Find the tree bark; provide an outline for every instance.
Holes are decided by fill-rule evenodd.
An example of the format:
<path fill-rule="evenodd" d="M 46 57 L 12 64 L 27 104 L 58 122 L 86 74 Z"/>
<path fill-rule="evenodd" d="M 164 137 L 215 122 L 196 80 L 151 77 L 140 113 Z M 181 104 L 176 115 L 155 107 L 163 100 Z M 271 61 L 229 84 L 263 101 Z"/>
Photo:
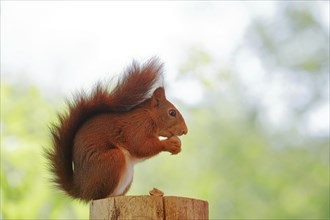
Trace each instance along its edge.
<path fill-rule="evenodd" d="M 105 199 L 95 200 L 90 203 L 90 219 L 109 219 L 113 220 L 128 219 L 153 219 L 157 220 L 184 219 L 194 219 L 199 220 L 204 219 L 208 219 L 208 202 L 206 201 L 189 198 L 170 196 L 120 196 L 116 197 L 110 197 Z"/>

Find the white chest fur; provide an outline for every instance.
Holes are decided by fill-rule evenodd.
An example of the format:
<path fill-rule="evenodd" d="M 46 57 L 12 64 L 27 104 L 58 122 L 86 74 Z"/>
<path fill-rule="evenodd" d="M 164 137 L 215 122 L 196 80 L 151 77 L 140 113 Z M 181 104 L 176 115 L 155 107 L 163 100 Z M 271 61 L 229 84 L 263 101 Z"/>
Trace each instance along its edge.
<path fill-rule="evenodd" d="M 127 150 L 123 148 L 118 148 L 121 150 L 125 157 L 125 167 L 123 172 L 122 172 L 120 180 L 117 186 L 113 192 L 110 196 L 115 196 L 122 195 L 125 191 L 132 181 L 134 172 L 134 165 L 139 162 L 143 161 L 145 159 L 139 159 L 132 156 L 130 154 Z"/>

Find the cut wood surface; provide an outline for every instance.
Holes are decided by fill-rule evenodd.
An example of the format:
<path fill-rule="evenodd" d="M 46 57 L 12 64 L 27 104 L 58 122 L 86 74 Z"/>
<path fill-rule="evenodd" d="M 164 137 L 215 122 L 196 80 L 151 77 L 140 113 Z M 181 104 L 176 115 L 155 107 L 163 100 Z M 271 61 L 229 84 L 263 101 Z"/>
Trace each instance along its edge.
<path fill-rule="evenodd" d="M 197 220 L 208 219 L 208 202 L 206 201 L 189 198 L 170 196 L 119 196 L 115 197 L 110 197 L 105 199 L 95 200 L 90 203 L 90 219 L 128 219 L 153 219 L 157 220 L 182 219 L 195 219 Z"/>

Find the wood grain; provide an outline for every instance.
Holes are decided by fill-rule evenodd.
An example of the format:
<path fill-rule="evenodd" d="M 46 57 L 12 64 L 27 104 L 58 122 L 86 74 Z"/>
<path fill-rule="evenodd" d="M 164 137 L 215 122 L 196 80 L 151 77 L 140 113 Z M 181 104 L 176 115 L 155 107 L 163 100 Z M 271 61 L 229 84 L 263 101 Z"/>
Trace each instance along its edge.
<path fill-rule="evenodd" d="M 208 202 L 206 201 L 189 198 L 170 196 L 119 196 L 117 197 L 111 197 L 104 199 L 92 201 L 90 205 L 90 219 L 114 219 L 118 220 L 125 219 L 153 219 L 157 220 L 194 219 L 199 220 L 204 219 L 208 219 Z"/>
<path fill-rule="evenodd" d="M 165 217 L 167 219 L 195 219 L 197 220 L 208 219 L 208 203 L 205 201 L 187 198 L 180 197 L 168 196 L 169 197 L 164 197 Z"/>

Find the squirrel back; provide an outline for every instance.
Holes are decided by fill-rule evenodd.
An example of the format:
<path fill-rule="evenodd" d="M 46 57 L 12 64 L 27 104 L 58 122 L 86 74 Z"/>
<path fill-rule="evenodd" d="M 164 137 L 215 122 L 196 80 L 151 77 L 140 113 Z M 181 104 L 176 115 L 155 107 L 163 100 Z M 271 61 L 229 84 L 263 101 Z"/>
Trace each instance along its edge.
<path fill-rule="evenodd" d="M 98 176 L 94 178 L 93 183 L 97 184 L 95 188 L 99 187 L 98 193 L 89 186 L 85 190 L 93 191 L 91 194 L 82 191 L 83 186 L 75 186 L 74 173 L 78 173 L 82 177 L 79 173 L 89 173 L 85 170 L 81 171 L 85 165 L 80 165 L 82 161 L 92 169 L 96 169 L 95 163 L 84 159 L 78 161 L 74 161 L 74 152 L 73 147 L 77 141 L 75 139 L 79 129 L 96 116 L 107 114 L 115 115 L 119 113 L 126 115 L 122 121 L 131 120 L 129 115 L 134 115 L 133 110 L 147 101 L 148 99 L 155 107 L 161 98 L 165 99 L 165 95 L 162 89 L 158 88 L 150 99 L 150 94 L 156 85 L 162 77 L 162 66 L 157 59 L 152 59 L 141 66 L 134 62 L 125 72 L 114 88 L 111 92 L 101 83 L 97 84 L 90 95 L 82 93 L 75 97 L 74 101 L 68 103 L 68 110 L 66 113 L 59 115 L 59 123 L 52 125 L 51 130 L 53 144 L 53 148 L 45 151 L 50 162 L 51 170 L 54 175 L 54 181 L 59 188 L 63 189 L 66 193 L 72 197 L 86 200 L 104 198 L 107 193 L 111 193 L 120 181 L 119 177 L 112 177 L 113 186 L 107 186 L 110 190 L 101 189 L 100 185 L 104 185 L 107 181 Z M 178 138 L 173 136 L 187 133 L 187 129 L 183 119 L 179 112 L 177 116 L 181 122 L 180 127 L 171 131 L 167 141 L 152 140 L 152 146 L 159 145 L 157 152 L 150 153 L 151 146 L 146 151 L 140 150 L 134 150 L 139 153 L 138 157 L 148 157 L 156 154 L 162 151 L 169 151 L 173 153 L 178 153 L 177 147 L 179 142 Z M 117 150 L 120 148 L 105 147 L 113 161 L 124 155 L 127 150 L 129 156 L 133 151 L 129 146 L 125 146 L 126 150 L 123 155 L 122 151 L 110 154 L 110 150 Z M 127 164 L 127 157 L 125 162 L 116 164 L 106 165 L 114 168 L 101 175 L 113 175 L 114 171 L 123 172 L 121 166 Z M 143 117 L 153 117 L 153 123 L 159 124 L 163 123 L 150 113 Z M 99 142 L 92 146 L 92 152 L 100 151 Z M 137 143 L 121 143 L 113 142 L 113 144 L 124 145 L 134 145 Z M 139 142 L 149 143 L 149 140 L 140 138 Z M 110 118 L 110 121 L 115 122 L 118 116 Z M 102 137 L 99 141 L 107 142 L 106 137 Z M 98 127 L 103 122 L 95 122 Z M 133 135 L 132 129 L 131 128 L 129 136 Z M 151 136 L 143 133 L 141 136 Z M 87 148 L 84 146 L 78 146 L 78 148 Z M 87 130 L 87 134 L 94 133 Z M 109 129 L 109 133 L 115 132 Z M 78 150 L 78 152 L 84 152 L 84 150 Z M 134 113 L 140 115 L 145 113 Z M 171 148 L 176 147 L 176 151 Z M 86 181 L 79 180 L 81 183 Z M 171 110 L 175 109 L 174 105 Z M 78 137 L 82 140 L 85 138 Z M 132 122 L 124 122 L 127 124 Z M 171 129 L 169 127 L 164 130 Z M 176 132 L 179 128 L 180 132 Z M 104 160 L 104 164 L 108 163 Z"/>

